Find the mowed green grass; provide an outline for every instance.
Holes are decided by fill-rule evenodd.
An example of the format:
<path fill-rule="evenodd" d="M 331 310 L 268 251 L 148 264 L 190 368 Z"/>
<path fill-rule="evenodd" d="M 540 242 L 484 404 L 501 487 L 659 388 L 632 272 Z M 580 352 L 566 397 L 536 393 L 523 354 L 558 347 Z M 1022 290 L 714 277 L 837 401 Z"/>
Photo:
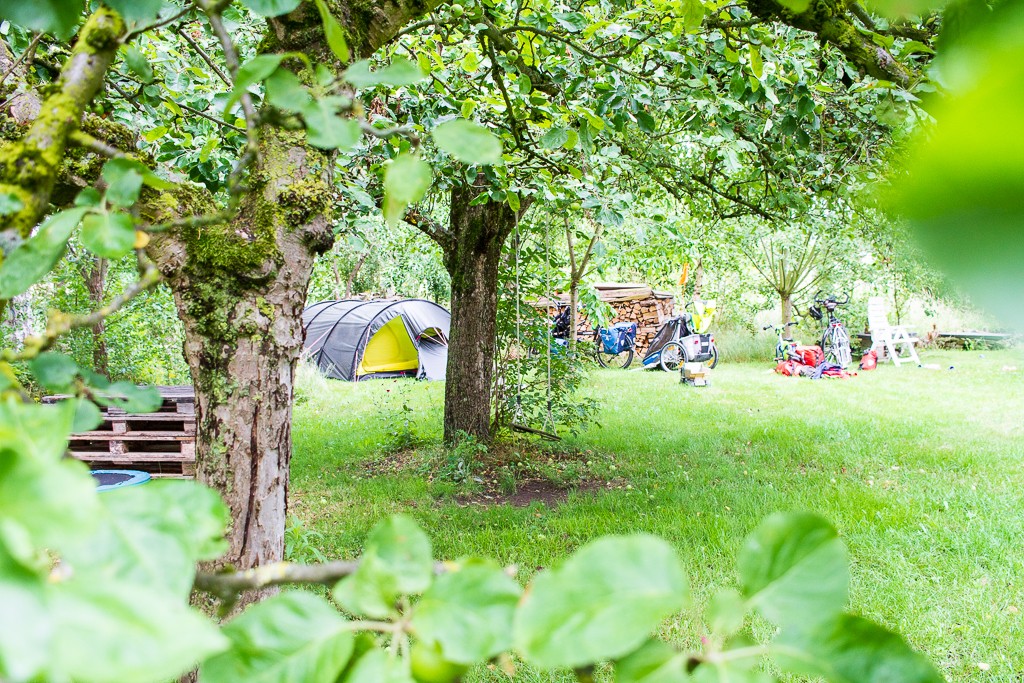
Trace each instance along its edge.
<path fill-rule="evenodd" d="M 850 549 L 852 568 L 851 610 L 895 628 L 931 658 L 951 681 L 1022 681 L 1024 663 L 1024 352 L 925 352 L 923 362 L 940 365 L 941 370 L 886 365 L 849 380 L 810 380 L 775 376 L 766 365 L 721 363 L 707 388 L 680 386 L 677 376 L 659 372 L 593 371 L 587 391 L 602 402 L 598 425 L 560 445 L 588 452 L 590 476 L 617 482 L 614 490 L 572 495 L 556 507 L 459 506 L 446 487 L 427 483 L 422 464 L 388 474 L 371 474 L 365 464 L 381 459 L 397 412 L 411 417 L 410 429 L 437 453 L 444 385 L 386 381 L 355 384 L 308 380 L 295 412 L 291 507 L 327 557 L 354 557 L 368 528 L 387 514 L 401 510 L 419 520 L 432 537 L 438 558 L 480 553 L 520 567 L 525 579 L 537 568 L 551 565 L 585 542 L 602 534 L 648 532 L 667 538 L 679 551 L 694 587 L 695 608 L 666 625 L 663 635 L 694 648 L 706 632 L 701 611 L 717 589 L 735 585 L 734 558 L 743 538 L 769 513 L 791 510 L 817 511 L 835 524 Z M 526 671 L 521 680 L 570 680 L 557 675 Z M 485 671 L 479 679 L 502 679 Z"/>

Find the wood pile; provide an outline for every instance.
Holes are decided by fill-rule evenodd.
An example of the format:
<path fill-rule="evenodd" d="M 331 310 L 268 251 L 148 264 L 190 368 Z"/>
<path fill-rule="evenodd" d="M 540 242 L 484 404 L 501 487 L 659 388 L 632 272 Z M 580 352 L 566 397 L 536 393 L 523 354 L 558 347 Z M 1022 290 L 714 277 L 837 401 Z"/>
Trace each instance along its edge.
<path fill-rule="evenodd" d="M 637 334 L 636 353 L 640 358 L 645 354 L 650 342 L 666 319 L 674 315 L 674 297 L 671 293 L 655 291 L 646 285 L 635 283 L 598 283 L 593 286 L 597 291 L 602 301 L 607 302 L 616 312 L 610 323 L 625 322 L 637 322 Z M 593 326 L 581 311 L 577 323 L 577 333 L 582 338 L 587 338 L 593 334 Z M 550 315 L 555 315 L 557 306 L 567 305 L 569 296 L 566 294 L 557 296 L 555 300 L 542 300 L 538 305 L 547 307 Z"/>
<path fill-rule="evenodd" d="M 158 387 L 164 400 L 158 412 L 144 414 L 126 413 L 122 410 L 108 407 L 102 411 L 103 423 L 93 431 L 71 434 L 68 448 L 72 456 L 87 463 L 91 469 L 129 469 L 146 471 L 153 477 L 191 478 L 195 476 L 195 445 L 196 423 L 194 389 L 190 386 Z M 48 401 L 60 400 L 61 397 L 48 397 Z"/>

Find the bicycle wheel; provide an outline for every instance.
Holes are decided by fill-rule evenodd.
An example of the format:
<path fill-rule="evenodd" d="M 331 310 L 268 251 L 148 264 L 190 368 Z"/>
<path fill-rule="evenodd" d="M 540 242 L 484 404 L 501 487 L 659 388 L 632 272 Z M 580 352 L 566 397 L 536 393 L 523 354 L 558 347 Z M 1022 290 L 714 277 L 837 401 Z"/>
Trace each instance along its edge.
<path fill-rule="evenodd" d="M 631 348 L 626 349 L 617 354 L 612 354 L 604 352 L 602 342 L 598 341 L 596 349 L 596 355 L 598 363 L 604 368 L 623 369 L 628 368 L 632 361 L 635 351 Z"/>
<path fill-rule="evenodd" d="M 822 339 L 822 348 L 826 361 L 838 365 L 844 369 L 850 364 L 852 357 L 852 353 L 850 349 L 848 336 L 843 328 L 837 328 L 829 327 L 825 332 Z"/>
<path fill-rule="evenodd" d="M 852 363 L 852 351 L 848 334 L 844 327 L 838 327 L 833 337 L 836 348 L 836 353 L 837 363 L 844 369 Z"/>
<path fill-rule="evenodd" d="M 709 369 L 714 369 L 717 365 L 719 361 L 719 353 L 716 345 L 712 344 L 710 350 L 712 356 L 710 360 L 705 363 L 706 367 Z"/>
<path fill-rule="evenodd" d="M 669 341 L 662 349 L 660 356 L 659 364 L 662 370 L 669 372 L 676 372 L 685 360 L 684 349 L 680 343 L 675 341 Z"/>

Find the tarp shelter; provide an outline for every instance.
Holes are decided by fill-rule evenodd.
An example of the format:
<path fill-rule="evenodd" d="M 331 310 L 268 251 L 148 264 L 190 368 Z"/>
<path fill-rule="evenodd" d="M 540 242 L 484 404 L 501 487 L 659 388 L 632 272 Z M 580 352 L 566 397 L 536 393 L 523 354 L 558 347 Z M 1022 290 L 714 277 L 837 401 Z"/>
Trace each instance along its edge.
<path fill-rule="evenodd" d="M 327 377 L 353 381 L 369 378 L 408 376 L 433 380 L 445 380 L 451 314 L 438 304 L 422 299 L 356 301 L 355 300 L 325 301 L 308 306 L 303 313 L 302 320 L 305 333 L 305 351 Z"/>

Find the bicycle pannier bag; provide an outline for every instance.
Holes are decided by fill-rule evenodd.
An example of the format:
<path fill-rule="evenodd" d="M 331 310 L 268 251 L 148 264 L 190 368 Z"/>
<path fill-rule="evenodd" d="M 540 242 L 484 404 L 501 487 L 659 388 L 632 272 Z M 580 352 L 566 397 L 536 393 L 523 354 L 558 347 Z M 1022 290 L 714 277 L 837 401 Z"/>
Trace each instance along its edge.
<path fill-rule="evenodd" d="M 824 353 L 820 346 L 815 345 L 811 346 L 801 345 L 797 345 L 794 350 L 800 357 L 802 363 L 814 367 L 820 365 L 824 360 Z"/>
<path fill-rule="evenodd" d="M 618 354 L 633 346 L 635 341 L 637 329 L 636 323 L 631 322 L 615 323 L 609 328 L 600 330 L 603 352 L 609 354 Z"/>

